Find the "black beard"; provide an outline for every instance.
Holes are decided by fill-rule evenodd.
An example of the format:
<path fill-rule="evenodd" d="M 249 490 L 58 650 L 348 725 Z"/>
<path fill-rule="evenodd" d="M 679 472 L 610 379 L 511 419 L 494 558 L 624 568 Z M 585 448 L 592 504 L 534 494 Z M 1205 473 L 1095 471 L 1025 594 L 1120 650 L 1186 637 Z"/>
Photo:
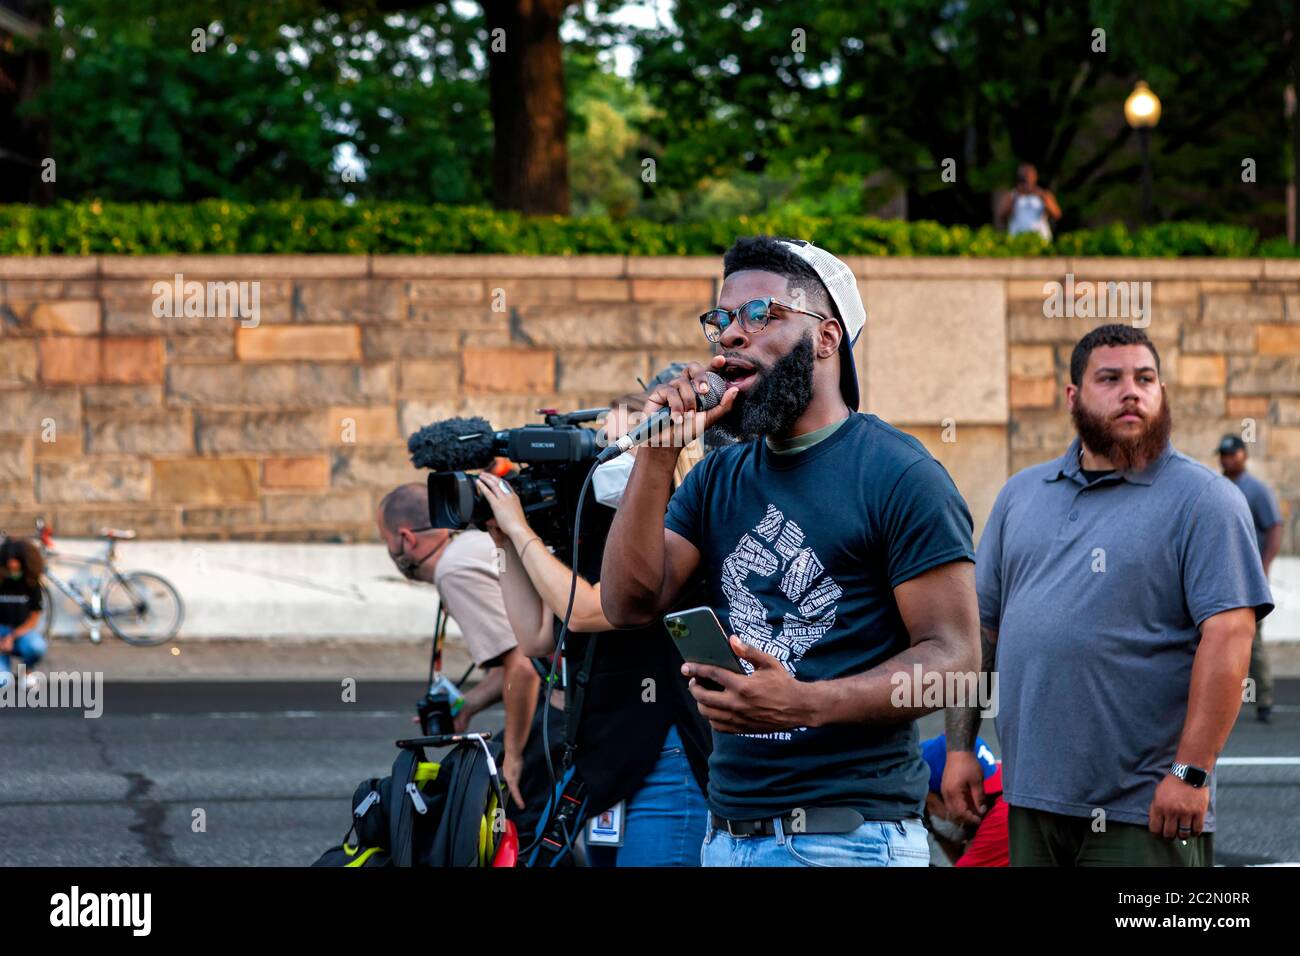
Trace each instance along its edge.
<path fill-rule="evenodd" d="M 760 436 L 785 433 L 795 423 L 811 403 L 813 396 L 814 346 L 811 334 L 806 334 L 785 356 L 778 360 L 766 371 L 759 370 L 757 380 L 748 391 L 739 393 L 729 414 L 715 423 L 706 433 L 705 443 L 716 446 L 736 441 L 750 441 Z"/>
<path fill-rule="evenodd" d="M 1117 470 L 1141 471 L 1162 453 L 1169 441 L 1172 427 L 1172 417 L 1167 398 L 1162 396 L 1161 409 L 1154 419 L 1147 419 L 1144 431 L 1132 438 L 1117 438 L 1112 431 L 1110 420 L 1087 409 L 1081 400 L 1076 400 L 1071 416 L 1083 444 L 1093 453 L 1109 460 Z"/>

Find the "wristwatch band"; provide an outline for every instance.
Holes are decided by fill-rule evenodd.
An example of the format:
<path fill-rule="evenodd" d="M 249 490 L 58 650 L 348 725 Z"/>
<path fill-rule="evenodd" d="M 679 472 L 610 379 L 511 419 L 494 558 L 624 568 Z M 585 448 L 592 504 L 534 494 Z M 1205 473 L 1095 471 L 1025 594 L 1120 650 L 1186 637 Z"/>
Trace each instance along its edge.
<path fill-rule="evenodd" d="M 1170 773 L 1195 788 L 1201 788 L 1207 785 L 1209 778 L 1209 773 L 1201 768 L 1182 763 L 1173 762 Z"/>

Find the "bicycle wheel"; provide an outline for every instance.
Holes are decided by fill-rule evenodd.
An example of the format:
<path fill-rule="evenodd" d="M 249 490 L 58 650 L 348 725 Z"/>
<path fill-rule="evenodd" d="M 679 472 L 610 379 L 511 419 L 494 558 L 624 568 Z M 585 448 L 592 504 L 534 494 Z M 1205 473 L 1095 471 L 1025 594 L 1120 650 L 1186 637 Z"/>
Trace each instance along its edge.
<path fill-rule="evenodd" d="M 116 574 L 109 579 L 103 593 L 103 615 L 108 626 L 118 637 L 131 644 L 141 646 L 153 646 L 169 640 L 179 632 L 184 616 L 183 604 L 177 590 L 164 578 L 148 572 L 130 572 L 125 574 Z"/>
<path fill-rule="evenodd" d="M 41 583 L 42 607 L 42 617 L 41 636 L 46 640 L 47 646 L 51 638 L 53 630 L 53 619 L 55 614 L 54 591 L 44 579 Z"/>

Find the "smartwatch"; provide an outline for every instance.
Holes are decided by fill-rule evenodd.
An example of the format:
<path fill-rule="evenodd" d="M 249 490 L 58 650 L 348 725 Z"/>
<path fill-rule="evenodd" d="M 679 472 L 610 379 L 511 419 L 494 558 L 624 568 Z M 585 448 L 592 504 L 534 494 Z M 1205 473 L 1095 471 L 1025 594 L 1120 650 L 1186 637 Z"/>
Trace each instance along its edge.
<path fill-rule="evenodd" d="M 1173 762 L 1170 773 L 1194 788 L 1202 788 L 1207 785 L 1209 778 L 1209 773 L 1201 768 L 1182 763 Z"/>

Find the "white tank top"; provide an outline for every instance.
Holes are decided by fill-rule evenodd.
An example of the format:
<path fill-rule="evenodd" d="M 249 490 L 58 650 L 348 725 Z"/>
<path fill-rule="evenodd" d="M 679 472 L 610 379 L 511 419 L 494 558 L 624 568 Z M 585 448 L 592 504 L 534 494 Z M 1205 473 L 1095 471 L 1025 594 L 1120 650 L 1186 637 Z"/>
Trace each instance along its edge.
<path fill-rule="evenodd" d="M 1045 205 L 1042 198 L 1036 194 L 1016 193 L 1012 211 L 1008 225 L 1008 234 L 1013 236 L 1028 232 L 1037 233 L 1047 240 L 1051 240 L 1052 236 Z"/>

